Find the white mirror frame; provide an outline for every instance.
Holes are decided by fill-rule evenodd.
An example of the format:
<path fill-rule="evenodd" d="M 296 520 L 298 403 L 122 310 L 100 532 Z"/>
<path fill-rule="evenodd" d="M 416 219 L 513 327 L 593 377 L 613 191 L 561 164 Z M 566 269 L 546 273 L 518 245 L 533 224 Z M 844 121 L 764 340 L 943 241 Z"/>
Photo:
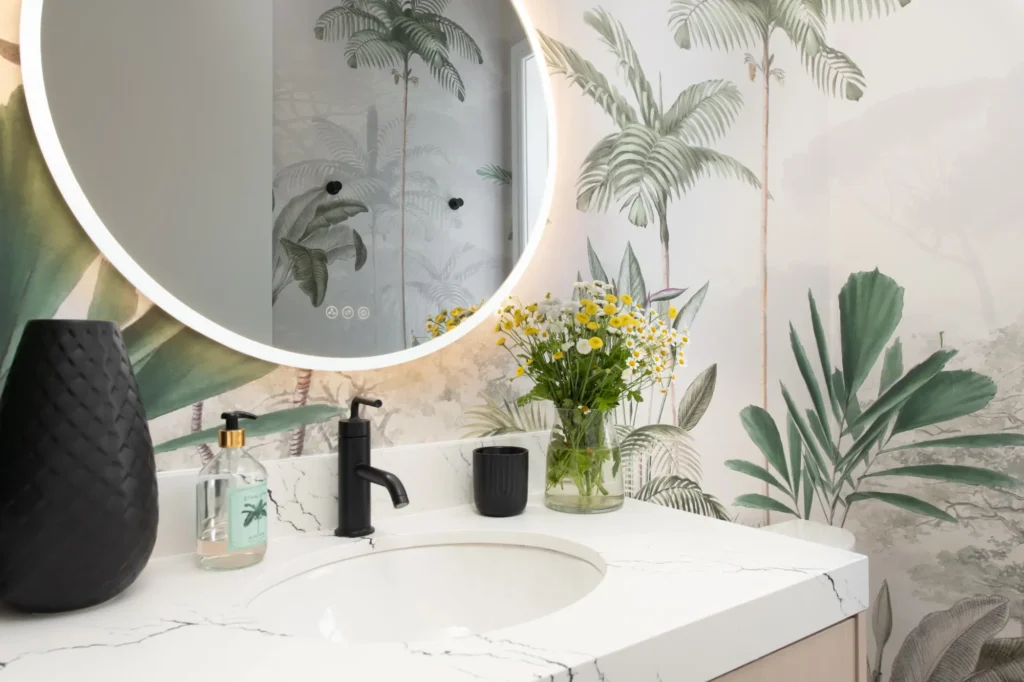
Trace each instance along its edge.
<path fill-rule="evenodd" d="M 551 80 L 546 72 L 542 78 L 548 113 L 549 168 L 541 211 L 533 234 L 508 278 L 474 315 L 456 329 L 419 346 L 383 355 L 363 358 L 335 358 L 290 352 L 246 338 L 201 315 L 180 300 L 149 275 L 115 239 L 92 206 L 77 180 L 60 143 L 48 102 L 41 53 L 43 0 L 23 0 L 20 26 L 22 79 L 31 120 L 44 158 L 61 194 L 85 231 L 109 262 L 138 290 L 153 303 L 185 325 L 221 344 L 241 353 L 276 364 L 305 369 L 346 372 L 386 368 L 422 358 L 457 342 L 493 316 L 518 284 L 534 256 L 546 226 L 552 203 L 557 169 L 557 130 Z M 511 0 L 536 55 L 544 55 L 537 32 L 524 6 L 525 0 Z"/>

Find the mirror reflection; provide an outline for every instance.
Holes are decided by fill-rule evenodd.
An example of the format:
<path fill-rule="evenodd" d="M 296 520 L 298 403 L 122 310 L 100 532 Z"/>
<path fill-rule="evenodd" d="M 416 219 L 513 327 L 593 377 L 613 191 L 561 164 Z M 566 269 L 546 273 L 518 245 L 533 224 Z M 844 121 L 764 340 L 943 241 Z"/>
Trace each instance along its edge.
<path fill-rule="evenodd" d="M 511 0 L 176 0 L 45 0 L 42 42 L 46 89 L 57 133 L 74 175 L 104 225 L 135 262 L 162 287 L 201 315 L 247 338 L 288 351 L 328 357 L 368 358 L 425 343 L 465 320 L 502 285 L 517 262 L 537 222 L 548 176 L 548 125 L 541 59 L 533 53 Z"/>

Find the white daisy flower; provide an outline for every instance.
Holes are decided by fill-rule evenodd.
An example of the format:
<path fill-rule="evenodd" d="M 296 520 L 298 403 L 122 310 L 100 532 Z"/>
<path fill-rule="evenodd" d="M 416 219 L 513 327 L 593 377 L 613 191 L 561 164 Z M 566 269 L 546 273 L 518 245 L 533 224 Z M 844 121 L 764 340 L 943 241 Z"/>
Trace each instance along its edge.
<path fill-rule="evenodd" d="M 587 339 L 579 339 L 575 345 L 576 351 L 582 355 L 589 355 L 592 349 Z"/>

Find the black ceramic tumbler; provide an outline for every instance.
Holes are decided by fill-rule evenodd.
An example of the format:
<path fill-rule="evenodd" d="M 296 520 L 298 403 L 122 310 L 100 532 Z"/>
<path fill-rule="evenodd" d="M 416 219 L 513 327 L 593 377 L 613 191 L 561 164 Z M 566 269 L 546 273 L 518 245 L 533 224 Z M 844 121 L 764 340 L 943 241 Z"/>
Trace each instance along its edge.
<path fill-rule="evenodd" d="M 477 447 L 473 453 L 474 502 L 480 514 L 491 517 L 508 517 L 521 514 L 526 507 L 528 494 L 528 452 L 525 448 L 508 446 Z"/>
<path fill-rule="evenodd" d="M 138 387 L 119 328 L 113 322 L 42 320 L 27 323 L 0 397 L 0 601 L 24 611 L 53 612 L 73 610 L 101 603 L 124 591 L 140 575 L 154 547 L 158 522 L 158 492 L 153 449 Z"/>

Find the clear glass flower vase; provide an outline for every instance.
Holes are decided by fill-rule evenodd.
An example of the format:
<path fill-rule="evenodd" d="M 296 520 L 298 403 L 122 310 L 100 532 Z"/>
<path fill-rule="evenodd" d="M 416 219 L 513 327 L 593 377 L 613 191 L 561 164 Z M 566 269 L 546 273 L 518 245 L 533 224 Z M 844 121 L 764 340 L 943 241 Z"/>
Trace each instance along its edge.
<path fill-rule="evenodd" d="M 579 409 L 557 409 L 555 424 L 552 430 L 547 452 L 545 505 L 553 510 L 572 513 L 600 513 L 613 511 L 622 507 L 625 497 L 619 443 L 612 413 L 593 410 L 585 413 Z"/>

